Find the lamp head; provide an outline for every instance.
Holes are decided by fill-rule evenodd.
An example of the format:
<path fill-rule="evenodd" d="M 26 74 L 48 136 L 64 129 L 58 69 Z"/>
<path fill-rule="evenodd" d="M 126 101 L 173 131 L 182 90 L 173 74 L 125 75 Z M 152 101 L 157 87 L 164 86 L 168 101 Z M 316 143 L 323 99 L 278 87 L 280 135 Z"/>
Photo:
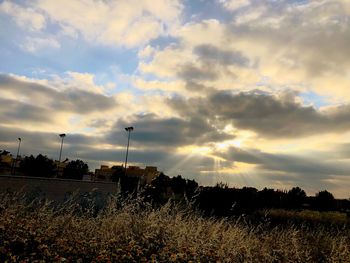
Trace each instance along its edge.
<path fill-rule="evenodd" d="M 18 140 L 21 141 L 21 138 L 19 136 Z"/>
<path fill-rule="evenodd" d="M 125 130 L 128 131 L 133 131 L 134 128 L 132 127 L 126 127 Z"/>
<path fill-rule="evenodd" d="M 60 134 L 58 135 L 62 138 L 66 136 L 66 134 L 62 133 L 64 134 Z"/>

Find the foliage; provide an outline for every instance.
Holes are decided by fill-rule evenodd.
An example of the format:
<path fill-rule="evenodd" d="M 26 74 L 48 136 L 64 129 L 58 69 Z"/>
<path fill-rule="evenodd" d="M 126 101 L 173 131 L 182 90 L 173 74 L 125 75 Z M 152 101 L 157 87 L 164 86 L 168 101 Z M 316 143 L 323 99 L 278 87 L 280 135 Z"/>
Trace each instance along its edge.
<path fill-rule="evenodd" d="M 0 150 L 0 156 L 5 156 L 10 154 L 10 152 L 5 150 Z"/>
<path fill-rule="evenodd" d="M 286 198 L 287 200 L 287 204 L 289 208 L 300 208 L 305 201 L 306 199 L 306 194 L 304 190 L 303 190 L 299 187 L 293 187 L 292 189 L 288 191 Z"/>
<path fill-rule="evenodd" d="M 155 204 L 162 205 L 168 202 L 169 199 L 175 200 L 180 202 L 184 202 L 192 200 L 198 188 L 198 183 L 193 180 L 184 179 L 181 175 L 171 178 L 162 173 L 152 181 L 151 186 L 146 188 L 145 194 L 149 199 L 151 201 Z"/>
<path fill-rule="evenodd" d="M 276 209 L 272 209 L 264 212 L 264 216 L 269 218 L 270 223 L 276 225 L 286 224 L 287 223 L 295 225 L 301 225 L 299 224 L 307 225 L 311 227 L 317 227 L 323 226 L 331 227 L 329 226 L 337 227 L 343 227 L 348 226 L 350 222 L 348 217 L 346 213 L 336 212 L 332 211 L 322 212 L 310 210 L 302 210 L 300 211 L 292 210 Z"/>
<path fill-rule="evenodd" d="M 138 199 L 134 200 L 126 200 L 116 196 L 111 197 L 106 208 L 97 214 L 90 213 L 88 208 L 84 213 L 76 213 L 83 208 L 73 199 L 67 200 L 66 204 L 55 206 L 44 200 L 34 200 L 28 204 L 21 194 L 1 194 L 0 199 L 0 262 L 136 262 L 297 262 L 350 262 L 350 231 L 346 228 L 342 231 L 334 231 L 323 227 L 309 228 L 293 226 L 283 228 L 279 227 L 271 227 L 268 222 L 258 225 L 245 224 L 241 219 L 235 220 L 204 218 L 191 211 L 181 209 L 168 203 L 158 209 L 154 209 Z"/>
<path fill-rule="evenodd" d="M 316 195 L 315 201 L 315 205 L 319 210 L 324 211 L 331 210 L 335 210 L 335 199 L 333 195 L 329 192 L 326 190 L 325 190 L 318 192 Z"/>
<path fill-rule="evenodd" d="M 63 172 L 62 178 L 69 179 L 81 180 L 85 174 L 87 174 L 89 170 L 88 165 L 81 160 L 77 159 L 79 160 L 74 160 L 69 162 L 64 169 Z"/>
<path fill-rule="evenodd" d="M 4 158 L 9 157 L 13 157 L 10 154 L 10 152 L 5 150 L 0 150 L 0 171 L 5 171 L 3 170 L 8 169 L 12 166 L 8 163 L 4 163 L 3 160 Z"/>
<path fill-rule="evenodd" d="M 122 166 L 114 166 L 113 165 L 112 170 L 114 170 L 114 171 L 111 177 L 112 182 L 119 182 L 120 178 L 125 174 L 125 171 Z"/>
<path fill-rule="evenodd" d="M 309 209 L 321 211 L 350 211 L 350 200 L 336 200 L 331 193 L 324 191 L 319 192 L 315 197 L 307 197 L 305 191 L 298 187 L 294 187 L 289 192 L 265 188 L 259 192 L 256 188 L 244 187 L 242 189 L 223 187 L 220 185 L 213 187 L 201 187 L 196 195 L 195 202 L 198 207 L 206 216 L 232 216 L 244 214 L 250 214 L 256 211 L 266 209 L 291 209 L 296 210 L 308 208 Z"/>
<path fill-rule="evenodd" d="M 55 173 L 55 165 L 53 161 L 45 156 L 44 156 L 40 154 L 39 155 L 35 157 L 32 155 L 28 157 L 26 156 L 20 163 L 20 169 L 23 174 L 27 176 L 40 177 L 52 177 Z"/>
<path fill-rule="evenodd" d="M 304 190 L 299 187 L 295 187 L 289 190 L 277 190 L 265 188 L 260 191 L 253 187 L 231 188 L 226 184 L 221 182 L 212 187 L 200 187 L 196 181 L 185 179 L 180 175 L 172 178 L 162 173 L 152 181 L 150 185 L 146 185 L 144 193 L 144 197 L 156 207 L 165 204 L 170 200 L 174 200 L 179 203 L 184 204 L 190 203 L 198 208 L 205 216 L 215 216 L 224 217 L 237 216 L 243 214 L 252 214 L 257 211 L 265 209 L 289 209 L 298 210 L 307 208 L 311 210 L 326 211 L 338 211 L 350 213 L 350 200 L 336 200 L 331 193 L 325 190 L 317 193 L 315 197 L 307 196 Z M 57 170 L 53 163 L 54 162 L 41 154 L 34 158 L 33 156 L 27 157 L 20 163 L 20 171 L 26 175 L 31 176 L 50 177 L 54 175 Z M 115 166 L 111 168 L 115 171 L 111 177 L 112 181 L 118 183 L 124 195 L 136 194 L 137 191 L 145 185 L 145 181 L 136 176 L 125 176 L 125 169 L 121 166 Z M 88 165 L 81 160 L 76 160 L 68 163 L 64 169 L 62 175 L 63 178 L 81 180 L 88 171 Z M 5 151 L 0 151 L 0 154 L 9 154 Z"/>

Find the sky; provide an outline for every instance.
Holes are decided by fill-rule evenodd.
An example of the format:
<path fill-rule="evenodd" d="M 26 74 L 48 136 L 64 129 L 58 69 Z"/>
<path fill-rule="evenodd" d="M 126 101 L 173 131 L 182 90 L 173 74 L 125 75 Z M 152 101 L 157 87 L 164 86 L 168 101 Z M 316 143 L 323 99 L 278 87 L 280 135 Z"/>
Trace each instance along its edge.
<path fill-rule="evenodd" d="M 62 154 L 63 158 L 84 160 L 92 170 L 102 165 L 121 165 L 125 160 L 127 133 L 124 128 L 132 125 L 128 165 L 156 166 L 167 175 L 194 179 L 202 185 L 213 185 L 222 181 L 232 187 L 249 186 L 259 188 L 289 189 L 295 186 L 303 187 L 310 196 L 325 188 L 339 198 L 350 198 L 350 0 L 344 0 L 154 0 L 49 0 L 15 1 L 0 0 L 0 148 L 16 153 L 18 137 L 22 138 L 21 155 L 41 153 L 58 160 L 60 144 L 59 133 L 66 133 Z"/>

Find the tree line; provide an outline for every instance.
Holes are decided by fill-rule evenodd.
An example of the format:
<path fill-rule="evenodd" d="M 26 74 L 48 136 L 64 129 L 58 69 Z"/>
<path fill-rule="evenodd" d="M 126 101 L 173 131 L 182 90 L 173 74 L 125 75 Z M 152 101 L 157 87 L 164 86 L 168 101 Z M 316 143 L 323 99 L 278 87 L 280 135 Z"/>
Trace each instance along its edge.
<path fill-rule="evenodd" d="M 149 199 L 158 204 L 165 204 L 169 199 L 181 202 L 186 202 L 208 216 L 232 216 L 244 214 L 251 214 L 257 211 L 267 209 L 279 209 L 300 210 L 305 209 L 321 211 L 335 211 L 350 212 L 350 200 L 342 199 L 344 200 L 335 199 L 332 193 L 325 190 L 320 191 L 313 196 L 307 196 L 305 191 L 299 187 L 294 187 L 289 190 L 278 190 L 266 188 L 259 190 L 253 187 L 231 188 L 226 184 L 220 183 L 214 186 L 198 186 L 198 183 L 193 180 L 184 179 L 180 175 L 172 178 L 162 174 L 152 181 L 151 185 L 146 187 L 145 194 Z"/>
<path fill-rule="evenodd" d="M 35 157 L 32 155 L 26 156 L 21 160 L 19 161 L 18 170 L 18 174 L 26 176 L 37 177 L 45 177 L 50 178 L 57 177 L 67 179 L 72 179 L 79 180 L 83 179 L 83 176 L 89 172 L 89 168 L 87 164 L 81 160 L 78 159 L 69 161 L 64 167 L 62 171 L 59 171 L 58 165 L 51 159 L 46 156 L 40 154 Z M 9 154 L 9 151 L 0 151 L 0 156 Z M 0 170 L 5 170 L 10 167 L 2 167 L 4 164 L 1 165 Z"/>
<path fill-rule="evenodd" d="M 162 173 L 153 180 L 150 185 L 142 185 L 138 177 L 131 177 L 125 176 L 125 171 L 122 167 L 116 166 L 111 179 L 119 185 L 122 194 L 129 195 L 142 195 L 145 201 L 150 202 L 156 206 L 160 206 L 170 201 L 186 205 L 190 205 L 202 211 L 205 215 L 228 216 L 253 213 L 258 210 L 267 209 L 291 209 L 296 210 L 307 209 L 321 211 L 339 211 L 350 212 L 350 200 L 344 200 L 335 199 L 332 193 L 325 190 L 319 192 L 314 196 L 307 196 L 305 191 L 299 187 L 294 187 L 289 190 L 278 190 L 266 188 L 259 190 L 253 187 L 231 188 L 227 184 L 219 183 L 214 186 L 201 186 L 194 180 L 185 179 L 180 175 L 174 177 L 170 177 Z M 56 163 L 47 157 L 40 154 L 37 156 L 28 156 L 21 160 L 19 167 L 20 173 L 26 176 L 47 177 L 57 177 L 58 172 Z M 73 160 L 68 162 L 61 173 L 59 173 L 59 178 L 72 179 L 81 180 L 89 171 L 88 165 L 81 160 Z"/>

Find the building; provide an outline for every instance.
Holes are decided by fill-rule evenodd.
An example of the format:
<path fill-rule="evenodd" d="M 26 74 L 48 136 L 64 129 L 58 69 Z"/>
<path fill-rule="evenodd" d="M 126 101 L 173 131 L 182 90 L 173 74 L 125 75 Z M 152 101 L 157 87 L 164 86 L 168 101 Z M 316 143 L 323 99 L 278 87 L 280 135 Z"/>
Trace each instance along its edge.
<path fill-rule="evenodd" d="M 112 181 L 112 176 L 114 173 L 116 169 L 112 169 L 115 167 L 110 168 L 106 165 L 101 165 L 100 169 L 95 169 L 95 176 L 93 178 L 94 181 Z"/>
<path fill-rule="evenodd" d="M 145 168 L 141 168 L 138 166 L 130 166 L 127 168 L 126 175 L 128 177 L 135 178 L 139 178 L 141 184 L 150 184 L 154 178 L 156 178 L 160 173 L 157 169 L 157 167 L 149 166 Z M 123 166 L 115 166 L 111 167 L 111 168 L 105 165 L 101 165 L 100 169 L 95 169 L 95 173 L 94 180 L 97 181 L 112 181 L 112 177 L 114 173 L 119 173 L 120 176 L 123 176 L 125 172 Z"/>

